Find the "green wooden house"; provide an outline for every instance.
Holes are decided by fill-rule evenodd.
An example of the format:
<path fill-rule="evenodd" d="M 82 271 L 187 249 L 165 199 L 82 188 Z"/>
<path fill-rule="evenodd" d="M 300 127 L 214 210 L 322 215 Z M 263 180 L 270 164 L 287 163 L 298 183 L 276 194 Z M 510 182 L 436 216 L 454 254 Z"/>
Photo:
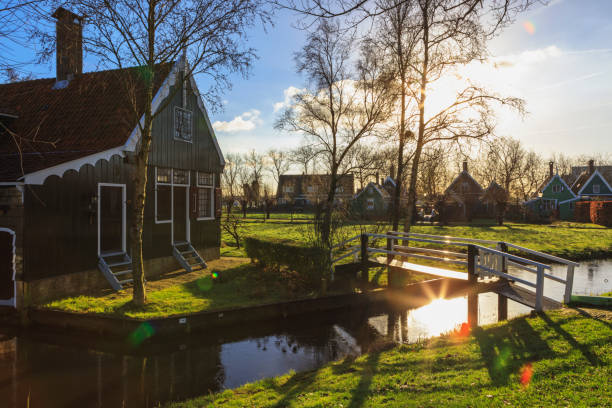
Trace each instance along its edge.
<path fill-rule="evenodd" d="M 390 208 L 392 204 L 393 192 L 395 188 L 395 182 L 391 177 L 387 177 L 382 184 L 375 182 L 370 182 L 354 196 L 351 206 L 353 213 L 362 218 L 379 218 L 387 216 Z"/>
<path fill-rule="evenodd" d="M 549 162 L 549 176 L 538 190 L 536 197 L 524 203 L 527 208 L 541 218 L 552 216 L 557 214 L 560 219 L 567 220 L 573 219 L 573 212 L 575 204 L 579 197 L 572 189 L 564 177 L 554 172 L 554 162 Z"/>

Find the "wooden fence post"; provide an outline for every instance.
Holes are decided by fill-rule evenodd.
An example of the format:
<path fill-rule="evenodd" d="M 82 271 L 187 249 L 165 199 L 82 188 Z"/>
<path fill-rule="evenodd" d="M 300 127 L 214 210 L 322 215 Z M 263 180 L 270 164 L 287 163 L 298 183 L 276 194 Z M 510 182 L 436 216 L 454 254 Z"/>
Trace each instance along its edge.
<path fill-rule="evenodd" d="M 508 298 L 502 295 L 503 294 L 498 294 L 498 322 L 501 321 L 507 320 L 508 310 Z"/>
<path fill-rule="evenodd" d="M 544 269 L 541 265 L 537 265 L 537 270 L 536 291 L 535 308 L 536 312 L 541 312 L 543 309 L 543 302 L 544 280 Z"/>
<path fill-rule="evenodd" d="M 574 265 L 567 265 L 566 283 L 565 285 L 564 302 L 565 304 L 569 304 L 571 302 L 571 298 L 573 286 L 574 272 Z"/>
<path fill-rule="evenodd" d="M 501 272 L 506 273 L 508 272 L 508 267 L 507 260 L 505 256 L 501 256 Z M 499 251 L 506 253 L 508 253 L 508 245 L 504 242 L 498 242 L 497 246 Z"/>
<path fill-rule="evenodd" d="M 476 262 L 477 251 L 475 246 L 471 244 L 469 245 L 468 246 L 468 281 L 471 283 L 476 283 L 477 281 Z"/>
<path fill-rule="evenodd" d="M 367 283 L 369 280 L 368 255 L 368 234 L 361 234 L 361 264 L 362 282 Z"/>

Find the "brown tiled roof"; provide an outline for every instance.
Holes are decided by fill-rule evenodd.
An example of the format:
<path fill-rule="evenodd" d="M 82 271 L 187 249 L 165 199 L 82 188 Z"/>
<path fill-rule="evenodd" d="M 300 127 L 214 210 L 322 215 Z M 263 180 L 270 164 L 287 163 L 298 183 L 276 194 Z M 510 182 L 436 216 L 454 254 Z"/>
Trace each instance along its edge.
<path fill-rule="evenodd" d="M 145 93 L 142 85 L 148 76 L 142 67 L 94 72 L 76 75 L 64 89 L 52 89 L 57 82 L 54 78 L 34 80 L 0 85 L 0 112 L 19 116 L 15 119 L 0 117 L 0 181 L 13 181 L 26 174 L 124 145 L 142 114 L 145 100 Z M 157 65 L 154 77 L 155 85 L 154 95 L 172 69 L 172 63 Z M 7 127 L 18 136 L 19 149 L 14 137 L 2 125 Z"/>

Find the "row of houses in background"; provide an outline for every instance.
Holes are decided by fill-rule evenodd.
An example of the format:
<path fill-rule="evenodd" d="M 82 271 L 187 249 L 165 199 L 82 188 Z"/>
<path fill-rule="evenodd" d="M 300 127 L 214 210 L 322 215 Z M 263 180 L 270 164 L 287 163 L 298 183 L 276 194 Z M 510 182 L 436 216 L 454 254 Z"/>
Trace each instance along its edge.
<path fill-rule="evenodd" d="M 549 175 L 532 199 L 525 203 L 526 207 L 535 214 L 541 217 L 546 217 L 552 215 L 564 220 L 574 220 L 577 203 L 584 201 L 603 201 L 612 200 L 612 166 L 595 166 L 594 160 L 590 160 L 587 166 L 580 166 L 572 167 L 570 174 L 560 175 L 554 172 L 554 163 L 550 162 Z"/>
<path fill-rule="evenodd" d="M 564 220 L 573 220 L 575 204 L 580 201 L 589 200 L 612 200 L 612 166 L 595 166 L 592 159 L 587 166 L 572 167 L 572 172 L 567 175 L 554 174 L 554 163 L 550 162 L 550 169 L 548 177 L 531 199 L 523 203 L 525 210 L 531 214 L 532 218 L 544 218 L 555 216 Z M 428 213 L 435 207 L 439 211 L 444 207 L 444 217 L 448 220 L 470 220 L 474 218 L 484 218 L 497 217 L 508 208 L 508 192 L 494 180 L 485 188 L 469 173 L 468 162 L 464 160 L 462 170 L 449 185 L 441 197 L 423 197 L 416 203 Z M 355 192 L 354 179 L 352 174 L 343 176 L 336 190 L 336 204 L 349 204 L 356 213 L 369 217 L 385 217 L 391 208 L 396 182 L 391 169 L 390 175 L 383 178 L 377 176 L 375 180 Z M 307 207 L 325 201 L 330 176 L 325 174 L 303 175 L 281 175 L 276 196 L 278 205 L 287 207 L 292 206 Z M 403 192 L 400 198 L 400 207 L 406 207 L 407 195 Z"/>

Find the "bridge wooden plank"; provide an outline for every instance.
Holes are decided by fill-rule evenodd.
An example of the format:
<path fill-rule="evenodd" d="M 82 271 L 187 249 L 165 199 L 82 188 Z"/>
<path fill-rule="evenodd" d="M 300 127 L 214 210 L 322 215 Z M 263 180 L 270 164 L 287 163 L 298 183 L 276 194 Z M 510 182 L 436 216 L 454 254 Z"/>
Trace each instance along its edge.
<path fill-rule="evenodd" d="M 517 302 L 532 308 L 535 308 L 535 301 L 536 297 L 534 292 L 528 289 L 519 286 L 513 283 L 509 282 L 505 285 L 499 286 L 492 291 L 508 298 L 509 299 Z M 543 310 L 552 310 L 562 308 L 562 303 L 547 297 L 543 297 Z"/>
<path fill-rule="evenodd" d="M 387 266 L 398 267 L 405 270 L 442 277 L 463 280 L 468 280 L 468 274 L 464 272 L 460 272 L 441 268 L 417 264 L 412 263 L 395 259 L 388 263 L 386 257 L 378 257 L 377 260 L 380 265 Z"/>

